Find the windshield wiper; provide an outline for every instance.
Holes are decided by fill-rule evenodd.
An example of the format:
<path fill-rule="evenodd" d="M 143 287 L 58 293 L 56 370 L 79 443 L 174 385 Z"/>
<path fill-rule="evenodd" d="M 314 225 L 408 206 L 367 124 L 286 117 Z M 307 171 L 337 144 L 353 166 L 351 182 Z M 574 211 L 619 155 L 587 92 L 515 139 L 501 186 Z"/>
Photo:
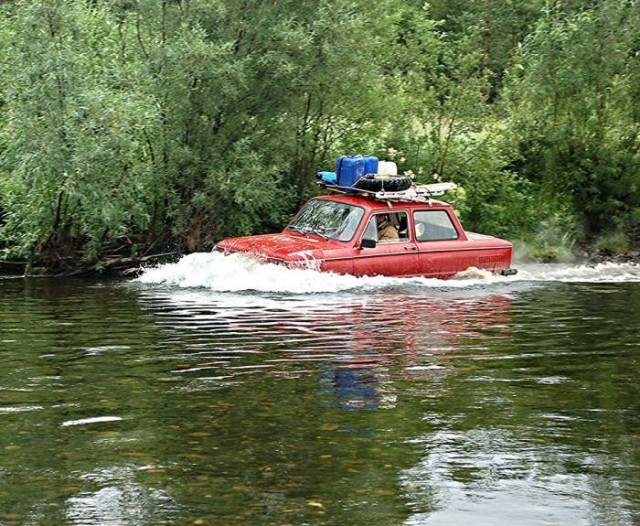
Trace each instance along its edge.
<path fill-rule="evenodd" d="M 330 239 L 329 238 L 326 234 L 323 233 L 319 230 L 313 230 L 310 232 L 326 240 Z"/>
<path fill-rule="evenodd" d="M 305 230 L 295 225 L 291 225 L 287 228 L 290 230 L 292 230 L 299 233 L 303 235 L 306 235 L 310 232 L 307 230 Z"/>
<path fill-rule="evenodd" d="M 318 236 L 326 240 L 330 238 L 326 234 L 320 231 L 320 229 L 314 229 L 311 227 L 300 227 L 296 225 L 292 225 L 287 228 L 289 229 L 302 234 L 306 236 L 306 235 L 313 234 Z"/>

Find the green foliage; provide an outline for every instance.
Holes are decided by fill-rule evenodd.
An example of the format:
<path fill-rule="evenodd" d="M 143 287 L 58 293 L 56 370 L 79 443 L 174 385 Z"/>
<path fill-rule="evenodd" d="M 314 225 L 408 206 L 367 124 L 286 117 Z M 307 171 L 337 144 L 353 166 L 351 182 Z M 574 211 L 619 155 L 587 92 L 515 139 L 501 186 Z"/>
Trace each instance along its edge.
<path fill-rule="evenodd" d="M 629 252 L 630 246 L 627 237 L 621 232 L 613 232 L 615 233 L 605 234 L 599 238 L 594 245 L 596 251 L 599 255 L 608 256 L 614 256 L 623 255 Z"/>
<path fill-rule="evenodd" d="M 640 205 L 640 146 L 638 125 L 640 113 L 640 66 L 637 35 L 640 13 L 633 2 L 610 2 L 601 3 L 574 16 L 565 17 L 551 11 L 543 17 L 521 51 L 520 59 L 514 70 L 509 89 L 509 109 L 520 154 L 514 161 L 514 168 L 525 177 L 550 188 L 568 198 L 581 217 L 587 236 L 618 228 L 632 228 L 638 224 L 637 211 Z"/>
<path fill-rule="evenodd" d="M 7 105 L 6 117 L 7 125 L 2 128 L 3 165 L 10 175 L 3 188 L 3 206 L 7 212 L 1 235 L 16 252 L 23 256 L 70 239 L 87 242 L 89 256 L 104 239 L 126 235 L 133 225 L 148 225 L 148 205 L 154 190 L 148 147 L 140 138 L 140 129 L 151 133 L 156 112 L 153 101 L 131 87 L 131 77 L 135 75 L 135 64 L 123 62 L 116 28 L 109 25 L 109 15 L 105 10 L 89 9 L 80 3 L 72 4 L 37 2 L 22 5 L 19 14 L 11 19 L 9 52 L 6 58 L 8 74 L 2 86 Z M 36 30 L 38 39 L 30 36 Z"/>
<path fill-rule="evenodd" d="M 301 5 L 193 1 L 183 5 L 173 2 L 67 4 L 60 2 L 19 3 L 3 22 L 10 50 L 4 93 L 11 102 L 3 137 L 6 153 L 3 161 L 14 182 L 2 205 L 11 209 L 10 219 L 3 225 L 2 236 L 19 254 L 40 252 L 47 246 L 86 244 L 90 256 L 103 241 L 136 233 L 169 234 L 192 249 L 210 245 L 218 237 L 282 225 L 285 213 L 310 191 L 313 180 L 309 175 L 333 148 L 363 144 L 375 133 L 370 112 L 374 101 L 382 101 L 383 81 L 370 82 L 369 71 L 356 66 L 382 48 L 382 42 L 361 42 L 366 23 L 357 8 L 372 10 L 363 1 L 359 7 L 350 2 Z M 334 71 L 343 70 L 343 86 L 334 82 Z M 344 96 L 344 84 L 353 88 Z"/>
<path fill-rule="evenodd" d="M 547 217 L 541 221 L 537 229 L 525 236 L 523 241 L 521 240 L 516 243 L 516 255 L 523 258 L 543 262 L 570 262 L 575 259 L 574 250 L 573 250 L 576 240 L 575 232 L 572 228 L 570 218 L 561 214 L 557 213 Z"/>
<path fill-rule="evenodd" d="M 452 179 L 465 189 L 453 199 L 467 228 L 531 241 L 541 224 L 553 223 L 575 237 L 613 231 L 630 231 L 640 225 L 640 70 L 638 32 L 640 14 L 634 2 L 536 2 L 443 2 L 339 0 L 262 2 L 239 0 L 100 0 L 77 2 L 21 0 L 0 5 L 0 248 L 14 257 L 47 260 L 79 254 L 96 261 L 103 247 L 122 239 L 133 244 L 170 243 L 187 250 L 205 250 L 221 237 L 279 229 L 298 204 L 314 192 L 313 172 L 333 165 L 334 157 L 346 153 L 385 153 L 394 148 L 400 169 L 412 172 L 420 182 Z"/>

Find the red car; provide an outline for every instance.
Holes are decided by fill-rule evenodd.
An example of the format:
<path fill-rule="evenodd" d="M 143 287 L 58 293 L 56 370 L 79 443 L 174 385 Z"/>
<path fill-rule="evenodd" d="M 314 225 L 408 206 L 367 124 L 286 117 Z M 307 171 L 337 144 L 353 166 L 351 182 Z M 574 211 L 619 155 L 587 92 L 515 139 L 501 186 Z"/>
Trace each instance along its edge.
<path fill-rule="evenodd" d="M 415 276 L 448 278 L 471 267 L 476 267 L 507 275 L 516 273 L 510 267 L 512 256 L 512 243 L 493 237 L 464 231 L 451 205 L 440 201 L 425 199 L 414 201 L 382 200 L 352 195 L 332 195 L 313 198 L 304 205 L 282 233 L 232 238 L 225 239 L 216 245 L 216 249 L 225 253 L 245 252 L 255 254 L 263 260 L 296 268 L 314 268 L 318 270 L 352 275 Z"/>

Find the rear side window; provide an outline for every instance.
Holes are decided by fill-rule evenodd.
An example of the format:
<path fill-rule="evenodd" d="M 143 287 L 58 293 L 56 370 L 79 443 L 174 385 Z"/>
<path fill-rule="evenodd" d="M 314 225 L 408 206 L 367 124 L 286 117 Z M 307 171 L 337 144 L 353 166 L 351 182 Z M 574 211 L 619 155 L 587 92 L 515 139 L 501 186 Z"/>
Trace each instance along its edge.
<path fill-rule="evenodd" d="M 414 213 L 414 228 L 417 241 L 426 241 L 449 240 L 458 239 L 459 235 L 447 212 L 443 210 L 430 210 L 428 211 L 418 211 Z"/>

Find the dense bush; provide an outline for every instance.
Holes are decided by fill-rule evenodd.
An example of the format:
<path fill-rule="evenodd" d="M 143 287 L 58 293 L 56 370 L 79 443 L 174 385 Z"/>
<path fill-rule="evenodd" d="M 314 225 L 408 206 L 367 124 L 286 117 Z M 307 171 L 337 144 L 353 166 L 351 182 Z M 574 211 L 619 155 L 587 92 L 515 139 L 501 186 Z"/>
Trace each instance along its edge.
<path fill-rule="evenodd" d="M 633 229 L 640 224 L 640 61 L 640 42 L 637 29 L 640 23 L 640 12 L 636 2 L 612 2 L 602 2 L 573 16 L 549 12 L 545 13 L 521 49 L 508 88 L 510 125 L 516 138 L 519 155 L 513 159 L 513 169 L 528 179 L 567 199 L 578 217 L 587 237 L 595 237 L 604 232 L 616 232 Z"/>
<path fill-rule="evenodd" d="M 5 256 L 45 262 L 81 256 L 96 264 L 107 247 L 119 242 L 131 248 L 172 245 L 181 250 L 205 250 L 221 237 L 280 229 L 289 213 L 314 191 L 313 173 L 331 166 L 336 155 L 353 152 L 385 154 L 394 150 L 401 169 L 413 172 L 419 181 L 453 180 L 465 187 L 455 203 L 468 228 L 513 238 L 532 239 L 544 221 L 565 228 L 571 239 L 632 231 L 640 224 L 640 147 L 638 123 L 640 119 L 639 12 L 634 2 L 568 2 L 547 10 L 546 3 L 432 2 L 343 0 L 265 2 L 240 0 L 100 0 L 69 2 L 21 0 L 0 4 L 0 246 Z"/>

